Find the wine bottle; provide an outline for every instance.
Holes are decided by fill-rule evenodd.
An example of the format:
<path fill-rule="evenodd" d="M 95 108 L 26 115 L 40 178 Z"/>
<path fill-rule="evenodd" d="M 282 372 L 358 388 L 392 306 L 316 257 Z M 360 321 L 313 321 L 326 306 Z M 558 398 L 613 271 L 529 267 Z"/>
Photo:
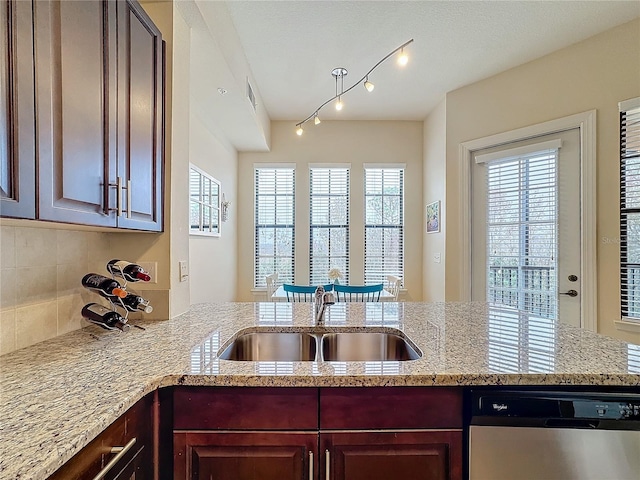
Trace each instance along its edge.
<path fill-rule="evenodd" d="M 127 296 L 127 293 L 116 280 L 94 273 L 89 273 L 82 278 L 82 285 L 86 288 L 96 292 L 108 299 L 114 299 L 114 297 L 118 297 L 123 298 Z"/>
<path fill-rule="evenodd" d="M 113 330 L 118 329 L 126 333 L 131 327 L 126 323 L 126 319 L 117 312 L 111 310 L 101 305 L 94 303 L 89 303 L 83 307 L 81 314 L 88 321 L 108 330 Z"/>
<path fill-rule="evenodd" d="M 114 259 L 107 263 L 106 268 L 108 272 L 132 282 L 136 282 L 141 280 L 147 282 L 151 280 L 151 278 L 147 272 L 139 265 L 122 260 Z"/>
<path fill-rule="evenodd" d="M 150 313 L 153 311 L 153 307 L 149 303 L 149 301 L 140 296 L 130 292 L 127 296 L 122 299 L 122 303 L 123 303 L 126 310 L 133 312 L 137 311 L 141 311 L 145 313 Z"/>

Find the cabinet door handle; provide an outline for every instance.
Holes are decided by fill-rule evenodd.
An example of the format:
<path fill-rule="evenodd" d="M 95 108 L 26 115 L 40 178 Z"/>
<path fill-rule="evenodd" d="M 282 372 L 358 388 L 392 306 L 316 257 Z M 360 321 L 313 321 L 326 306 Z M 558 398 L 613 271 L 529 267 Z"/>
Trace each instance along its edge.
<path fill-rule="evenodd" d="M 123 188 L 122 183 L 122 179 L 119 175 L 116 180 L 117 196 L 116 203 L 117 215 L 118 217 L 122 216 L 122 190 Z"/>
<path fill-rule="evenodd" d="M 330 454 L 329 449 L 325 450 L 325 480 L 330 480 Z"/>
<path fill-rule="evenodd" d="M 312 451 L 309 451 L 309 480 L 313 480 L 313 475 L 314 467 L 313 462 L 314 464 L 314 456 Z"/>
<path fill-rule="evenodd" d="M 92 480 L 100 480 L 104 478 L 108 473 L 134 445 L 136 442 L 136 438 L 134 437 L 123 447 L 111 447 L 111 453 L 115 453 L 117 454 Z"/>
<path fill-rule="evenodd" d="M 132 210 L 131 206 L 132 196 L 131 181 L 130 178 L 127 182 L 126 191 L 127 189 L 127 218 L 131 218 L 132 216 Z"/>

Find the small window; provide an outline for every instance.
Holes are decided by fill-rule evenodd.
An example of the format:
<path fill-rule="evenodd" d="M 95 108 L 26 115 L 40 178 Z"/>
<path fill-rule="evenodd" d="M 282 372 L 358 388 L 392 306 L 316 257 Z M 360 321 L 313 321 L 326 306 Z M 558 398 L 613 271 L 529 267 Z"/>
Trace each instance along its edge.
<path fill-rule="evenodd" d="M 621 299 L 621 313 L 622 317 L 632 321 L 640 321 L 640 98 L 620 102 L 620 190 L 621 194 L 620 223 Z"/>
<path fill-rule="evenodd" d="M 220 236 L 220 182 L 195 166 L 190 166 L 189 190 L 190 226 L 189 233 L 193 235 Z"/>

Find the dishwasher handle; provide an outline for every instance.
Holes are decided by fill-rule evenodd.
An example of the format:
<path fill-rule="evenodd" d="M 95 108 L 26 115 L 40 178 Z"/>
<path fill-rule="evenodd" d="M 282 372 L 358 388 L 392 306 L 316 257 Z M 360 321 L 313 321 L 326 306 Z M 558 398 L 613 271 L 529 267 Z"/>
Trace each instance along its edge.
<path fill-rule="evenodd" d="M 549 428 L 562 428 L 585 429 L 596 429 L 599 427 L 600 421 L 596 420 L 571 419 L 549 418 L 544 423 L 544 427 Z"/>

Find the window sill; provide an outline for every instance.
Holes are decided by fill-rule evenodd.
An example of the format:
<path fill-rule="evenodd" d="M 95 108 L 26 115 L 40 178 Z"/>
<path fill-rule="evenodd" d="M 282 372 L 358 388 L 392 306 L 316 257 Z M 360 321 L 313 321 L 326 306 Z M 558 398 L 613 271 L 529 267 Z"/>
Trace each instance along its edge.
<path fill-rule="evenodd" d="M 626 331 L 632 332 L 636 332 L 636 333 L 640 332 L 640 321 L 633 321 L 624 319 L 614 321 L 616 329 Z"/>

